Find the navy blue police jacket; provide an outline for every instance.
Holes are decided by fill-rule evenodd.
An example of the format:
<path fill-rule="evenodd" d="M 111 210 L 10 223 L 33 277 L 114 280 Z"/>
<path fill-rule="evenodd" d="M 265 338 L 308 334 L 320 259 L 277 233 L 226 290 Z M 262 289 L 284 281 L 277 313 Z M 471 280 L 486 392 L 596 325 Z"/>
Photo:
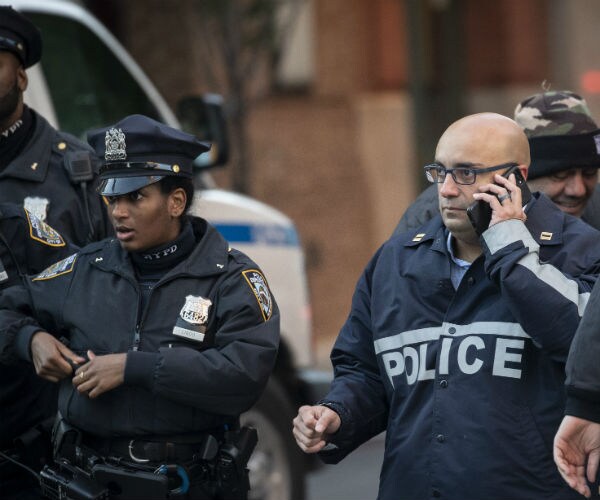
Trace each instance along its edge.
<path fill-rule="evenodd" d="M 191 218 L 197 244 L 191 254 L 170 270 L 154 285 L 145 307 L 141 309 L 142 295 L 129 257 L 115 238 L 92 244 L 27 281 L 26 287 L 13 287 L 0 298 L 0 335 L 12 336 L 20 358 L 30 359 L 29 347 L 32 334 L 41 328 L 58 337 L 65 337 L 74 353 L 83 354 L 89 349 L 96 354 L 127 353 L 124 384 L 93 399 L 77 393 L 69 378 L 62 380 L 59 391 L 59 410 L 67 422 L 95 437 L 167 435 L 199 432 L 221 428 L 231 422 L 255 403 L 263 390 L 275 361 L 279 339 L 279 311 L 262 273 L 255 263 L 239 251 L 232 249 L 216 230 L 203 219 Z"/>
<path fill-rule="evenodd" d="M 600 233 L 586 224 L 560 211 L 546 196 L 536 193 L 529 205 L 527 223 L 512 219 L 492 226 L 481 236 L 483 254 L 473 262 L 455 291 L 451 281 L 451 261 L 447 245 L 448 232 L 439 215 L 420 229 L 392 238 L 379 249 L 360 278 L 353 297 L 351 311 L 331 353 L 335 379 L 323 403 L 340 413 L 342 425 L 320 457 L 334 464 L 371 437 L 387 429 L 378 498 L 382 500 L 421 500 L 437 498 L 459 500 L 568 499 L 580 497 L 561 480 L 552 458 L 552 442 L 564 410 L 564 367 L 570 344 L 600 270 Z"/>
<path fill-rule="evenodd" d="M 95 156 L 91 147 L 69 134 L 55 129 L 39 114 L 31 110 L 35 123 L 32 135 L 21 153 L 7 165 L 0 167 L 0 199 L 4 202 L 16 203 L 22 205 L 39 218 L 49 224 L 62 235 L 78 246 L 105 238 L 113 233 L 104 202 L 96 191 L 97 175 L 93 170 L 93 179 L 83 185 L 72 181 L 66 166 L 67 155 L 80 151 L 89 153 L 93 163 Z"/>
<path fill-rule="evenodd" d="M 2 203 L 0 207 L 0 291 L 10 286 L 20 284 L 27 274 L 39 273 L 51 264 L 73 253 L 77 249 L 68 244 L 58 232 L 16 204 Z M 0 446 L 1 450 L 10 448 L 14 439 L 56 412 L 56 395 L 55 385 L 39 378 L 29 363 L 12 359 L 5 356 L 0 362 Z M 0 343 L 6 340 L 0 337 Z"/>

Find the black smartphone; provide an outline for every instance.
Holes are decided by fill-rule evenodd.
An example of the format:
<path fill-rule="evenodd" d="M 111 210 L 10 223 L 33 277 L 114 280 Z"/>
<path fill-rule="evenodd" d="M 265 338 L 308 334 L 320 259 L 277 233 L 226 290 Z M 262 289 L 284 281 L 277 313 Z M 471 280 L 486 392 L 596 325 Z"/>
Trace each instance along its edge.
<path fill-rule="evenodd" d="M 477 234 L 480 235 L 488 228 L 491 220 L 492 212 L 491 206 L 486 202 L 482 200 L 476 201 L 467 208 L 467 215 Z M 531 200 L 531 193 L 525 180 L 520 171 L 518 166 L 513 166 L 501 176 L 507 178 L 514 173 L 516 182 L 516 185 L 521 189 L 522 205 L 524 206 Z"/>

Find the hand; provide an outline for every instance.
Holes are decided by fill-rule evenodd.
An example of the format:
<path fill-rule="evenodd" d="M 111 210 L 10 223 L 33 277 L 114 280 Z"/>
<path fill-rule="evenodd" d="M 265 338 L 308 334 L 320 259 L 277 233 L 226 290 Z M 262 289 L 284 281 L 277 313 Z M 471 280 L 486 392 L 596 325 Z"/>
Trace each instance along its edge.
<path fill-rule="evenodd" d="M 561 475 L 568 485 L 589 499 L 591 492 L 586 482 L 585 473 L 587 460 L 587 479 L 591 482 L 595 482 L 600 456 L 600 424 L 571 416 L 565 416 L 554 439 L 554 460 Z"/>
<path fill-rule="evenodd" d="M 36 372 L 40 377 L 53 382 L 57 382 L 65 378 L 73 373 L 73 369 L 71 365 L 67 360 L 68 358 L 74 364 L 84 363 L 85 359 L 75 354 L 62 343 L 54 337 L 48 333 L 41 330 L 33 334 L 30 347 L 32 359 Z"/>
<path fill-rule="evenodd" d="M 326 406 L 317 405 L 315 406 L 304 406 L 300 407 L 298 414 L 293 421 L 293 433 L 299 447 L 306 453 L 315 453 L 321 450 L 327 443 L 326 438 L 337 431 L 341 424 L 341 420 L 338 414 Z"/>
<path fill-rule="evenodd" d="M 89 398 L 94 398 L 123 384 L 126 359 L 126 353 L 113 354 L 97 356 L 90 350 L 87 353 L 90 361 L 77 369 L 73 378 L 72 383 L 79 393 L 87 394 Z"/>
<path fill-rule="evenodd" d="M 489 227 L 506 220 L 514 219 L 518 219 L 524 222 L 526 218 L 522 204 L 522 200 L 521 189 L 517 186 L 515 175 L 511 173 L 508 179 L 498 174 L 494 176 L 495 183 L 483 185 L 479 187 L 480 193 L 473 193 L 473 199 L 486 201 L 492 209 L 492 215 Z"/>

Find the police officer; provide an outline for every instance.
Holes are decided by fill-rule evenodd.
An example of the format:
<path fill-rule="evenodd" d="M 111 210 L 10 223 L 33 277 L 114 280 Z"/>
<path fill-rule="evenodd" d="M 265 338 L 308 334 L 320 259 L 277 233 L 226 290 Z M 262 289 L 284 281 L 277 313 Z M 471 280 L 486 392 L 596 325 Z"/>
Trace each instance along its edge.
<path fill-rule="evenodd" d="M 112 127 L 90 133 L 89 142 L 105 161 L 100 172 L 100 193 L 107 197 L 116 237 L 92 244 L 27 281 L 26 287 L 14 287 L 0 298 L 0 335 L 9 335 L 19 357 L 33 362 L 39 375 L 51 381 L 60 381 L 59 408 L 64 420 L 57 428 L 54 445 L 60 458 L 87 471 L 101 487 L 117 484 L 123 498 L 140 493 L 139 488 L 149 487 L 157 499 L 175 495 L 192 498 L 244 498 L 247 481 L 243 472 L 250 447 L 243 446 L 247 434 L 235 433 L 239 415 L 251 407 L 261 394 L 274 363 L 279 339 L 279 311 L 261 270 L 247 256 L 233 249 L 206 220 L 185 215 L 193 197 L 192 161 L 208 147 L 193 137 L 140 115 L 130 115 Z M 77 451 L 65 445 L 71 432 L 77 432 Z M 139 483 L 139 469 L 153 473 Z M 242 452 L 223 458 L 223 453 L 237 447 Z M 74 373 L 67 359 L 79 366 Z M 69 348 L 58 338 L 69 338 Z"/>
<path fill-rule="evenodd" d="M 56 130 L 40 115 L 23 103 L 23 94 L 28 84 L 26 69 L 41 60 L 42 42 L 39 30 L 24 16 L 7 6 L 0 6 L 0 197 L 1 201 L 21 204 L 43 221 L 47 222 L 65 237 L 80 246 L 105 237 L 110 233 L 110 225 L 103 202 L 95 190 L 95 175 L 92 164 L 92 150 L 87 145 L 68 134 Z"/>
<path fill-rule="evenodd" d="M 424 167 L 428 180 L 437 185 L 440 211 L 428 224 L 387 241 L 368 264 L 355 289 L 350 314 L 337 339 L 331 354 L 335 377 L 329 392 L 319 405 L 301 407 L 293 425 L 297 445 L 307 453 L 319 452 L 326 462 L 335 463 L 373 436 L 387 429 L 384 462 L 380 477 L 379 500 L 440 498 L 448 500 L 479 499 L 575 499 L 577 494 L 569 490 L 555 470 L 549 450 L 564 408 L 564 360 L 600 270 L 600 233 L 578 219 L 562 212 L 547 196 L 535 192 L 524 210 L 523 193 L 509 164 L 517 166 L 521 177 L 526 177 L 529 160 L 528 139 L 516 122 L 491 112 L 467 116 L 450 125 L 438 141 L 434 163 Z M 476 200 L 490 207 L 491 219 L 480 237 L 473 229 L 465 209 Z"/>
<path fill-rule="evenodd" d="M 0 359 L 0 377 L 2 381 L 0 395 L 0 452 L 5 456 L 0 456 L 0 494 L 3 499 L 39 498 L 37 483 L 32 475 L 9 460 L 13 459 L 27 466 L 39 470 L 49 457 L 49 428 L 44 430 L 43 423 L 55 413 L 57 393 L 52 384 L 37 377 L 29 364 L 23 361 L 3 362 L 7 359 Z M 26 274 L 38 273 L 51 264 L 73 253 L 75 249 L 69 246 L 58 232 L 19 205 L 2 203 L 0 207 L 0 290 L 20 283 Z"/>

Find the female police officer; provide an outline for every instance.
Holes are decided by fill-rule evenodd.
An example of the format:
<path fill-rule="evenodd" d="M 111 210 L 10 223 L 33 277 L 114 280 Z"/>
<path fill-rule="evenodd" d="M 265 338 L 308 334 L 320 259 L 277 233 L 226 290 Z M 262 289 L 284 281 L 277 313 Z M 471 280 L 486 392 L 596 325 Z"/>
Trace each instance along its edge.
<path fill-rule="evenodd" d="M 27 287 L 12 290 L 0 301 L 0 335 L 12 335 L 18 356 L 32 361 L 40 377 L 61 382 L 58 408 L 64 420 L 54 439 L 59 457 L 89 474 L 93 481 L 120 493 L 120 498 L 139 493 L 146 483 L 150 485 L 143 497 L 220 498 L 229 486 L 231 472 L 219 475 L 217 442 L 222 443 L 228 428 L 235 428 L 239 416 L 258 399 L 274 364 L 279 338 L 279 312 L 263 274 L 248 257 L 230 247 L 206 220 L 185 215 L 193 196 L 192 161 L 208 147 L 194 137 L 139 115 L 132 115 L 112 127 L 91 132 L 87 140 L 104 159 L 99 190 L 108 202 L 116 237 L 90 245 L 28 280 Z M 77 433 L 75 452 L 65 444 L 65 430 Z M 162 475 L 175 475 L 167 485 Z M 58 340 L 68 338 L 68 346 Z M 159 472 L 144 476 L 143 471 Z"/>

